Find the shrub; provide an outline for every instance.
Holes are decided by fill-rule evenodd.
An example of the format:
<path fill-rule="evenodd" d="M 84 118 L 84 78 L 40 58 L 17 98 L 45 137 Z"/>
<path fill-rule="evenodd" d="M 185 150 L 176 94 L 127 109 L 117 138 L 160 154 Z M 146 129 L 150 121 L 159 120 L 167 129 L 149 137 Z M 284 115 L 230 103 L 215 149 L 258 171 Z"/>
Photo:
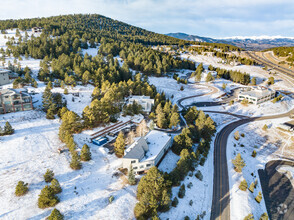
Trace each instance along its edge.
<path fill-rule="evenodd" d="M 28 187 L 27 185 L 29 184 L 22 182 L 24 181 L 19 181 L 16 187 L 15 191 L 15 195 L 17 196 L 21 196 L 25 195 L 28 191 Z"/>
<path fill-rule="evenodd" d="M 176 196 L 173 200 L 171 205 L 174 207 L 177 207 L 178 203 L 178 198 Z"/>
<path fill-rule="evenodd" d="M 68 89 L 66 87 L 64 90 L 64 94 L 67 95 L 68 93 Z"/>
<path fill-rule="evenodd" d="M 51 185 L 50 186 L 54 192 L 56 194 L 60 193 L 62 190 L 58 180 L 57 179 L 53 179 L 51 182 Z"/>
<path fill-rule="evenodd" d="M 185 186 L 186 185 L 182 184 L 179 190 L 178 195 L 179 198 L 183 198 L 185 195 L 185 190 L 186 192 L 185 187 Z"/>
<path fill-rule="evenodd" d="M 42 208 L 52 207 L 56 205 L 59 201 L 58 197 L 55 194 L 51 187 L 46 185 L 41 191 L 41 192 L 38 199 L 38 207 L 44 209 Z"/>
<path fill-rule="evenodd" d="M 44 179 L 46 183 L 48 183 L 52 181 L 54 177 L 54 174 L 52 170 L 48 169 L 47 169 L 46 173 L 44 175 Z"/>
<path fill-rule="evenodd" d="M 203 180 L 203 176 L 200 170 L 199 169 L 195 175 L 195 177 L 199 179 L 201 182 Z"/>
<path fill-rule="evenodd" d="M 186 186 L 190 189 L 193 185 L 192 182 L 189 182 L 190 183 Z"/>
<path fill-rule="evenodd" d="M 184 220 L 190 220 L 190 217 L 189 216 L 185 216 Z"/>
<path fill-rule="evenodd" d="M 246 165 L 243 159 L 244 158 L 242 158 L 240 153 L 239 153 L 235 156 L 237 157 L 233 160 L 232 161 L 233 165 L 234 164 L 236 172 L 242 172 L 242 168 Z"/>
<path fill-rule="evenodd" d="M 49 217 L 48 216 L 48 220 L 63 220 L 64 218 L 64 217 L 60 212 L 58 209 L 54 208 L 51 213 Z"/>
<path fill-rule="evenodd" d="M 254 220 L 254 218 L 253 214 L 249 214 L 243 219 L 246 220 Z"/>
<path fill-rule="evenodd" d="M 265 124 L 262 129 L 265 131 L 268 129 L 268 126 Z"/>
<path fill-rule="evenodd" d="M 248 186 L 247 182 L 244 178 L 244 180 L 242 180 L 239 186 L 239 189 L 243 191 L 246 191 Z"/>
<path fill-rule="evenodd" d="M 251 156 L 255 158 L 257 153 L 256 152 L 254 149 Z"/>
<path fill-rule="evenodd" d="M 8 121 L 5 123 L 4 130 L 4 134 L 6 135 L 10 135 L 14 133 L 14 130 L 9 122 Z"/>
<path fill-rule="evenodd" d="M 109 204 L 111 204 L 114 200 L 114 196 L 110 196 L 108 200 L 109 200 Z"/>
<path fill-rule="evenodd" d="M 235 141 L 236 139 L 238 141 L 240 138 L 239 130 L 238 132 L 237 130 L 234 134 Z"/>
<path fill-rule="evenodd" d="M 182 85 L 180 88 L 180 91 L 183 91 L 184 89 L 184 87 Z"/>
<path fill-rule="evenodd" d="M 259 203 L 260 203 L 262 199 L 262 195 L 260 191 L 257 196 L 256 195 L 255 200 Z"/>
<path fill-rule="evenodd" d="M 231 100 L 229 103 L 229 105 L 233 105 L 234 104 L 234 100 Z"/>
<path fill-rule="evenodd" d="M 249 190 L 252 194 L 254 191 L 255 185 L 253 181 L 250 185 Z"/>
<path fill-rule="evenodd" d="M 242 132 L 241 137 L 245 137 L 245 134 L 243 133 Z"/>
<path fill-rule="evenodd" d="M 191 206 L 193 205 L 193 201 L 191 199 L 189 202 L 190 207 Z"/>
<path fill-rule="evenodd" d="M 198 163 L 202 166 L 204 166 L 206 159 L 207 158 L 203 157 L 200 159 L 200 163 Z"/>
<path fill-rule="evenodd" d="M 267 213 L 263 213 L 260 218 L 259 220 L 268 220 L 269 219 Z"/>

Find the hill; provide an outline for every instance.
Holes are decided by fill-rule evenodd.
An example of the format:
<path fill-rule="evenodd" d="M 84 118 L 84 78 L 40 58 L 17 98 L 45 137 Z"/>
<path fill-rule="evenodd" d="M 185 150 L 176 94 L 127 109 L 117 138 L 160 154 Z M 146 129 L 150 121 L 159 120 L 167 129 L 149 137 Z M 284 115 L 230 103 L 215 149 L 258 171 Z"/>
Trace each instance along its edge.
<path fill-rule="evenodd" d="M 248 50 L 262 50 L 275 47 L 283 47 L 294 46 L 294 38 L 277 36 L 276 37 L 262 36 L 257 37 L 253 36 L 249 37 L 229 37 L 221 39 L 217 39 L 206 37 L 201 37 L 197 35 L 191 35 L 184 33 L 168 33 L 167 36 L 189 41 L 213 43 L 219 43 L 228 44 Z"/>

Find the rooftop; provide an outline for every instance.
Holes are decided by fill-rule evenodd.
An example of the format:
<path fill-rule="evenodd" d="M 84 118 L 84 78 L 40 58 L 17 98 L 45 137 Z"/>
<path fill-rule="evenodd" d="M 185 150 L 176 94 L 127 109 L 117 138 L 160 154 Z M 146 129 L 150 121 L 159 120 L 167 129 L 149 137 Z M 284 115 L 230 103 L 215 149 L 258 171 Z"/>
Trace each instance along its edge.
<path fill-rule="evenodd" d="M 160 131 L 152 130 L 145 136 L 145 138 L 149 147 L 149 151 L 146 154 L 142 161 L 154 160 L 167 143 L 171 138 L 168 134 Z"/>
<path fill-rule="evenodd" d="M 257 98 L 259 97 L 263 97 L 266 96 L 271 95 L 274 91 L 270 89 L 262 87 L 258 87 L 260 88 L 253 88 L 245 90 L 242 91 L 241 89 L 240 94 L 246 95 Z"/>

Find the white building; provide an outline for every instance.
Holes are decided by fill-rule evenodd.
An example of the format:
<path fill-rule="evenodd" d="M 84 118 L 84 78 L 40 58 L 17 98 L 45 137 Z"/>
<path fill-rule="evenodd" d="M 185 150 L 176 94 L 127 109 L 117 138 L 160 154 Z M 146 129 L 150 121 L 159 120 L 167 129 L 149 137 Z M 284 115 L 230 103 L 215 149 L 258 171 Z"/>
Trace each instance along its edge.
<path fill-rule="evenodd" d="M 153 105 L 154 105 L 154 99 L 150 99 L 150 96 L 131 96 L 127 98 L 126 97 L 127 105 L 132 104 L 135 102 L 136 102 L 140 105 L 142 106 L 142 110 L 145 112 L 150 113 Z"/>
<path fill-rule="evenodd" d="M 244 100 L 244 99 L 248 100 L 249 103 L 254 104 L 259 104 L 265 102 L 274 98 L 276 92 L 273 90 L 263 87 L 255 87 L 257 88 L 251 87 L 253 88 L 247 88 L 240 90 L 239 94 L 238 95 L 238 100 Z"/>
<path fill-rule="evenodd" d="M 0 69 L 0 86 L 3 85 L 8 84 L 10 82 L 9 77 L 9 73 L 12 71 L 4 69 Z"/>
<path fill-rule="evenodd" d="M 164 155 L 171 146 L 172 144 L 172 140 L 171 136 L 166 133 L 159 131 L 152 130 L 144 137 L 136 138 L 135 142 L 128 147 L 125 152 L 123 159 L 123 168 L 129 169 L 131 164 L 135 173 L 141 173 L 149 169 L 153 166 L 157 166 Z"/>

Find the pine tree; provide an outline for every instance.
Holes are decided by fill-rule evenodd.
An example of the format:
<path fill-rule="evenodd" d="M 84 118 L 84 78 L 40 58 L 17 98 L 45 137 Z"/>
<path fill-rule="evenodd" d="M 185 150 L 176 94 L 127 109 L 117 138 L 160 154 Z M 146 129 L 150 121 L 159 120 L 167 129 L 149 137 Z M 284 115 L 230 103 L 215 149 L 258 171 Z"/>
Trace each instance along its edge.
<path fill-rule="evenodd" d="M 254 191 L 255 185 L 253 181 L 250 185 L 249 190 L 252 194 Z"/>
<path fill-rule="evenodd" d="M 124 136 L 122 132 L 120 132 L 114 144 L 114 150 L 117 157 L 122 157 L 124 155 L 125 141 Z"/>
<path fill-rule="evenodd" d="M 251 84 L 254 85 L 256 85 L 256 77 L 253 77 L 251 80 Z"/>
<path fill-rule="evenodd" d="M 70 167 L 74 170 L 78 170 L 81 169 L 82 165 L 80 161 L 80 157 L 76 151 L 75 150 L 72 154 L 72 158 L 70 163 Z"/>
<path fill-rule="evenodd" d="M 179 121 L 179 114 L 175 112 L 173 113 L 172 114 L 170 118 L 170 125 L 169 126 L 170 128 L 175 127 L 178 125 Z"/>
<path fill-rule="evenodd" d="M 89 148 L 87 144 L 84 144 L 81 151 L 81 160 L 83 161 L 87 161 L 91 160 L 91 153 Z"/>
<path fill-rule="evenodd" d="M 14 133 L 14 130 L 9 122 L 7 121 L 5 124 L 4 128 L 4 132 L 6 135 L 10 135 Z"/>
<path fill-rule="evenodd" d="M 177 197 L 175 197 L 172 202 L 172 206 L 174 207 L 178 207 L 177 206 L 179 202 Z"/>
<path fill-rule="evenodd" d="M 185 191 L 185 186 L 186 185 L 182 184 L 179 190 L 178 195 L 179 198 L 183 198 L 185 195 L 186 189 Z"/>
<path fill-rule="evenodd" d="M 256 195 L 255 200 L 259 203 L 260 203 L 262 199 L 262 195 L 260 191 L 257 196 Z"/>
<path fill-rule="evenodd" d="M 51 81 L 49 81 L 47 85 L 47 86 L 50 90 L 53 89 L 53 85 Z"/>
<path fill-rule="evenodd" d="M 254 218 L 253 214 L 249 214 L 243 219 L 246 220 L 254 220 Z"/>
<path fill-rule="evenodd" d="M 136 132 L 138 136 L 144 136 L 149 132 L 149 128 L 148 128 L 145 120 L 143 119 L 139 125 L 138 126 Z"/>
<path fill-rule="evenodd" d="M 46 115 L 46 119 L 55 119 L 55 114 L 54 113 L 56 110 L 55 104 L 52 103 L 47 111 Z"/>
<path fill-rule="evenodd" d="M 67 95 L 68 95 L 68 89 L 66 88 L 64 88 L 64 94 Z"/>
<path fill-rule="evenodd" d="M 259 220 L 268 220 L 269 218 L 267 214 L 268 213 L 263 213 L 260 218 Z"/>
<path fill-rule="evenodd" d="M 128 172 L 128 181 L 130 185 L 135 185 L 136 183 L 136 181 L 132 165 L 131 164 Z"/>
<path fill-rule="evenodd" d="M 47 169 L 46 173 L 44 175 L 44 179 L 46 183 L 48 183 L 52 181 L 54 177 L 54 172 L 52 170 L 48 169 Z"/>
<path fill-rule="evenodd" d="M 237 130 L 234 134 L 235 141 L 236 139 L 238 141 L 240 138 L 239 130 L 238 132 Z"/>
<path fill-rule="evenodd" d="M 41 191 L 41 192 L 38 199 L 38 207 L 43 209 L 44 208 L 52 207 L 56 205 L 59 201 L 58 197 L 55 194 L 51 187 L 46 185 Z"/>
<path fill-rule="evenodd" d="M 47 85 L 44 92 L 42 97 L 43 99 L 42 104 L 43 102 L 43 108 L 46 112 L 48 110 L 53 101 L 52 93 L 49 87 L 47 86 L 49 85 Z"/>
<path fill-rule="evenodd" d="M 64 217 L 60 212 L 58 209 L 54 208 L 51 213 L 49 217 L 48 216 L 48 220 L 63 220 L 64 218 Z"/>
<path fill-rule="evenodd" d="M 247 182 L 244 178 L 244 180 L 242 180 L 239 186 L 239 189 L 243 191 L 246 191 L 248 186 Z"/>
<path fill-rule="evenodd" d="M 24 181 L 19 181 L 16 187 L 15 191 L 15 195 L 17 196 L 21 196 L 25 195 L 28 191 L 28 187 L 27 185 L 29 184 L 22 182 Z"/>
<path fill-rule="evenodd" d="M 62 190 L 58 180 L 57 179 L 53 179 L 51 182 L 51 185 L 50 186 L 54 193 L 57 194 L 61 192 Z"/>
<path fill-rule="evenodd" d="M 246 165 L 243 159 L 244 158 L 242 158 L 240 153 L 239 152 L 236 156 L 236 158 L 232 160 L 233 165 L 234 163 L 235 169 L 237 172 L 242 172 L 243 167 Z"/>
<path fill-rule="evenodd" d="M 251 156 L 255 158 L 257 153 L 256 152 L 254 149 Z"/>
<path fill-rule="evenodd" d="M 207 82 L 209 82 L 214 80 L 214 78 L 210 72 L 207 74 L 206 81 Z"/>

